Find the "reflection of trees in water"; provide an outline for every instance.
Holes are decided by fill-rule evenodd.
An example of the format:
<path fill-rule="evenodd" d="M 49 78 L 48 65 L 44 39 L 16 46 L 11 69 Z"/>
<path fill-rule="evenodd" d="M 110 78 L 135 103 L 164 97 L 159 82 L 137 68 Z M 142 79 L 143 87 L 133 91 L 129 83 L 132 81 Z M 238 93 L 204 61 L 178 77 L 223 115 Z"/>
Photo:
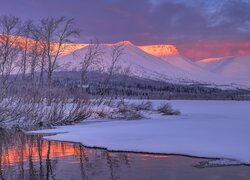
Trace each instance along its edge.
<path fill-rule="evenodd" d="M 112 153 L 105 150 L 97 150 L 86 148 L 79 144 L 64 143 L 58 142 L 48 141 L 41 139 L 41 136 L 32 136 L 34 135 L 27 136 L 23 133 L 3 130 L 0 130 L 0 179 L 18 179 L 22 180 L 29 179 L 57 179 L 63 176 L 62 173 L 68 170 L 72 170 L 71 175 L 80 179 L 93 179 L 97 176 L 101 176 L 110 177 L 110 179 L 119 179 L 119 168 L 130 168 L 129 158 L 126 153 Z"/>
<path fill-rule="evenodd" d="M 51 146 L 51 142 L 48 142 L 47 154 L 46 159 L 46 170 L 47 174 L 46 175 L 46 179 L 51 179 L 49 178 L 54 179 L 55 179 L 54 177 L 56 176 L 54 175 L 53 172 L 52 162 L 54 162 L 54 167 L 55 169 L 56 162 L 57 161 L 50 158 Z"/>
<path fill-rule="evenodd" d="M 43 179 L 43 169 L 42 156 L 42 152 L 43 148 L 42 150 L 43 140 L 41 140 L 37 138 L 37 148 L 38 152 L 39 164 L 39 175 L 40 179 Z"/>
<path fill-rule="evenodd" d="M 124 164 L 128 166 L 126 167 L 130 167 L 128 156 L 124 153 L 110 153 L 109 151 L 105 151 L 105 155 L 107 160 L 107 163 L 109 167 L 110 171 L 110 175 L 112 180 L 119 179 L 119 174 L 116 174 L 116 172 L 119 172 L 119 169 L 122 164 Z"/>
<path fill-rule="evenodd" d="M 84 179 L 88 180 L 89 178 L 88 171 L 91 171 L 91 167 L 92 167 L 90 163 L 89 164 L 89 159 L 87 155 L 86 156 L 85 148 L 84 150 L 83 146 L 79 145 L 80 155 L 80 167 L 81 175 L 82 179 Z"/>

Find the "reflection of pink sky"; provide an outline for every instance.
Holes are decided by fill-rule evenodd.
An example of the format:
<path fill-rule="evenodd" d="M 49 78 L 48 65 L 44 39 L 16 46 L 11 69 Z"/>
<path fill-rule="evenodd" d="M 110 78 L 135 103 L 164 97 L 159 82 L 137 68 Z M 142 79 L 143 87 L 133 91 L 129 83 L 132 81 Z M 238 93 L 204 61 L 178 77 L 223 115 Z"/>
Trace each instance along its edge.
<path fill-rule="evenodd" d="M 84 153 L 80 150 L 79 145 L 69 143 L 65 143 L 53 141 L 52 142 L 44 141 L 42 143 L 40 147 L 39 147 L 37 142 L 35 141 L 34 143 L 30 143 L 24 144 L 24 145 L 17 148 L 17 147 L 4 148 L 1 155 L 0 160 L 1 166 L 14 166 L 22 162 L 28 162 L 31 157 L 33 162 L 38 162 L 39 160 L 39 155 L 41 159 L 42 160 L 46 160 L 48 157 L 48 151 L 49 153 L 49 159 L 52 159 L 62 157 L 73 156 L 78 157 L 82 154 L 84 154 L 89 157 L 92 155 L 95 155 L 95 151 L 99 151 L 98 150 L 88 149 L 83 148 Z M 127 157 L 128 160 L 135 156 L 135 155 L 141 159 L 141 160 L 158 159 L 162 159 L 169 158 L 171 157 L 166 155 L 148 154 L 139 153 L 141 154 L 126 153 Z M 110 153 L 109 156 L 119 157 L 119 153 Z"/>
<path fill-rule="evenodd" d="M 1 161 L 2 165 L 6 165 L 8 166 L 15 165 L 18 163 L 22 162 L 26 162 L 28 161 L 30 156 L 32 157 L 33 162 L 38 161 L 39 159 L 39 152 L 43 161 L 45 158 L 46 160 L 48 151 L 50 152 L 49 155 L 50 159 L 56 158 L 57 157 L 61 157 L 75 155 L 77 156 L 81 154 L 80 153 L 79 148 L 75 147 L 73 144 L 69 144 L 57 142 L 52 142 L 49 144 L 46 140 L 45 143 L 44 141 L 40 150 L 39 149 L 37 144 L 26 144 L 19 148 L 15 148 L 15 147 L 7 149 L 2 152 Z"/>

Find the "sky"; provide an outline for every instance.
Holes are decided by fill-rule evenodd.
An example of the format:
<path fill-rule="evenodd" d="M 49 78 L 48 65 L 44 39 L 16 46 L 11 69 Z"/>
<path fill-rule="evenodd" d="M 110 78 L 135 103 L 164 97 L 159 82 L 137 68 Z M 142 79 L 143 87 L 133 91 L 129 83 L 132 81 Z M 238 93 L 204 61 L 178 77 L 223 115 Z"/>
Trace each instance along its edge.
<path fill-rule="evenodd" d="M 32 19 L 36 21 L 49 16 L 56 17 L 64 16 L 72 18 L 75 18 L 76 26 L 81 29 L 81 36 L 78 40 L 78 42 L 86 43 L 93 39 L 97 39 L 101 42 L 106 43 L 112 43 L 124 40 L 128 40 L 137 45 L 164 44 L 171 44 L 176 45 L 180 52 L 184 55 L 194 60 L 213 57 L 250 54 L 250 0 L 0 0 L 0 15 L 15 15 L 24 19 Z"/>

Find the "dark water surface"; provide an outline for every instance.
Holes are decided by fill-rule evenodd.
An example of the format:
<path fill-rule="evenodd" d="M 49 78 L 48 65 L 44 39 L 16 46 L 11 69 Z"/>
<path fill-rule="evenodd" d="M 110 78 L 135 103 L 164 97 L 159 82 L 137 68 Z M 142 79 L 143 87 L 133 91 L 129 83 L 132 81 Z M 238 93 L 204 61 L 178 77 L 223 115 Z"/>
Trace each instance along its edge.
<path fill-rule="evenodd" d="M 56 142 L 43 140 L 41 136 L 33 135 L 26 135 L 22 133 L 17 133 L 0 130 L 0 156 L 0 179 L 22 180 L 23 179 L 47 179 L 68 180 L 89 179 L 100 180 L 113 179 L 136 180 L 146 179 L 151 180 L 197 180 L 250 180 L 250 167 L 246 166 L 237 166 L 210 168 L 196 168 L 195 165 L 204 160 L 202 159 L 179 156 L 154 155 L 144 154 L 110 152 L 105 150 L 85 148 L 79 144 Z"/>

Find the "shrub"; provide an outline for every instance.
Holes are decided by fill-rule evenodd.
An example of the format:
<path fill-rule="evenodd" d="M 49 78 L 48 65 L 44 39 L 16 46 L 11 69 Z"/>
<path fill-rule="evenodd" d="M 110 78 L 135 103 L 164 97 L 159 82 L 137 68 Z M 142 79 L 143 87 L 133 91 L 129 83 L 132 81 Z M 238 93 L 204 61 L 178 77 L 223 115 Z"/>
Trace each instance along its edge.
<path fill-rule="evenodd" d="M 138 104 L 134 104 L 132 105 L 135 110 L 140 111 L 151 111 L 153 108 L 152 102 L 146 101 L 148 102 L 144 102 L 144 100 L 142 103 Z"/>
<path fill-rule="evenodd" d="M 67 101 L 68 99 L 61 98 L 56 101 L 52 103 L 48 106 L 46 102 L 33 103 L 33 100 L 29 101 L 25 100 L 24 102 L 22 98 L 17 97 L 15 98 L 10 98 L 6 99 L 0 103 L 0 126 L 12 126 L 13 124 L 17 124 L 21 127 L 32 125 L 46 126 L 52 125 L 50 126 L 57 125 L 65 125 L 77 123 L 90 117 L 92 113 L 88 107 L 88 102 L 84 99 L 79 99 L 73 103 L 68 103 Z"/>
<path fill-rule="evenodd" d="M 116 119 L 124 119 L 131 120 L 142 119 L 143 117 L 142 112 L 138 110 L 133 107 L 132 105 L 126 104 L 127 105 L 122 105 L 120 106 L 111 113 L 111 117 L 109 118 Z"/>
<path fill-rule="evenodd" d="M 163 103 L 165 104 L 161 104 L 157 109 L 158 112 L 163 115 L 180 115 L 180 111 L 179 110 L 175 110 L 173 109 L 171 104 L 167 103 Z"/>
<path fill-rule="evenodd" d="M 96 111 L 97 117 L 100 118 L 106 118 L 107 117 L 107 113 L 106 112 L 102 110 L 103 111 Z"/>

